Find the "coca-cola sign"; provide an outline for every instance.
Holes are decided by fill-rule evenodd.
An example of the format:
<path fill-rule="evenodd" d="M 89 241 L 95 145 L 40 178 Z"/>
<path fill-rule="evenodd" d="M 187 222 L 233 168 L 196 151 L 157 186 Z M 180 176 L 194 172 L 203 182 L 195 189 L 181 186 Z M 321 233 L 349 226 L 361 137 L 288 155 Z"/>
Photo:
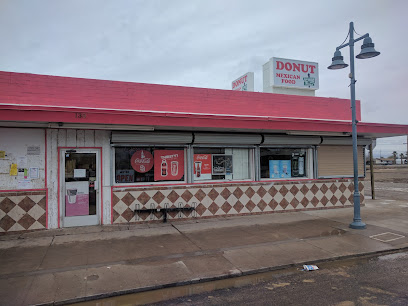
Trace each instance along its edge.
<path fill-rule="evenodd" d="M 151 170 L 153 166 L 153 157 L 151 153 L 145 150 L 138 150 L 132 155 L 131 160 L 131 165 L 134 170 L 140 173 L 145 173 Z"/>
<path fill-rule="evenodd" d="M 233 170 L 232 155 L 220 154 L 213 154 L 212 157 L 212 175 L 231 175 L 233 172 Z"/>
<path fill-rule="evenodd" d="M 194 180 L 210 180 L 212 177 L 212 155 L 210 154 L 194 154 Z"/>
<path fill-rule="evenodd" d="M 184 175 L 184 150 L 155 150 L 154 155 L 155 153 L 154 168 L 154 181 L 174 181 L 181 180 Z"/>

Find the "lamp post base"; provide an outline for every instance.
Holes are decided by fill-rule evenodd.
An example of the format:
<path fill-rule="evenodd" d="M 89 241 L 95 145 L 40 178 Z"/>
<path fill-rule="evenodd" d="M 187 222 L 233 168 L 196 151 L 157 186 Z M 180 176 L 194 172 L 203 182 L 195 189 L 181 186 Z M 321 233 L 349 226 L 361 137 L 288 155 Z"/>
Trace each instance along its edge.
<path fill-rule="evenodd" d="M 349 226 L 350 228 L 355 229 L 364 229 L 366 228 L 366 224 L 364 223 L 360 220 L 358 221 L 353 221 Z"/>

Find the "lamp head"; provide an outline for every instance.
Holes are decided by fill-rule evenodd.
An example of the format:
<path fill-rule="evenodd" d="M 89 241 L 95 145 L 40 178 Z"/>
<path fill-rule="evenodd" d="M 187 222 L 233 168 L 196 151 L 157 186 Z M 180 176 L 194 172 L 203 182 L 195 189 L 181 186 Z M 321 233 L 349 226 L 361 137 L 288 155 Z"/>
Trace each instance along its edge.
<path fill-rule="evenodd" d="M 332 69 L 332 70 L 345 68 L 349 65 L 345 63 L 344 64 L 343 57 L 340 51 L 338 50 L 336 50 L 332 59 L 332 63 L 329 67 L 328 65 L 328 69 Z"/>
<path fill-rule="evenodd" d="M 360 54 L 357 55 L 356 58 L 361 59 L 365 59 L 377 56 L 381 53 L 377 51 L 374 48 L 374 43 L 372 43 L 372 39 L 369 37 L 368 37 L 364 39 L 363 44 L 361 47 L 361 51 Z"/>

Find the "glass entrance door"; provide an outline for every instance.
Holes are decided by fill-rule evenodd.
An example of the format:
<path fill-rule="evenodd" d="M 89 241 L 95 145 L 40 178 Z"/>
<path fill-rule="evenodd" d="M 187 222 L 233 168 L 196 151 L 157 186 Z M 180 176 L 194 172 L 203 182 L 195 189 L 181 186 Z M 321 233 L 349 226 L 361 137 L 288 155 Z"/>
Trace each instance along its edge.
<path fill-rule="evenodd" d="M 93 225 L 99 224 L 99 220 L 98 216 L 100 212 L 99 199 L 100 166 L 98 157 L 99 153 L 97 150 L 89 150 L 73 149 L 71 150 L 64 150 L 61 152 L 62 156 L 62 164 L 63 168 L 62 175 L 62 186 L 63 210 L 62 214 L 64 227 L 76 226 Z"/>

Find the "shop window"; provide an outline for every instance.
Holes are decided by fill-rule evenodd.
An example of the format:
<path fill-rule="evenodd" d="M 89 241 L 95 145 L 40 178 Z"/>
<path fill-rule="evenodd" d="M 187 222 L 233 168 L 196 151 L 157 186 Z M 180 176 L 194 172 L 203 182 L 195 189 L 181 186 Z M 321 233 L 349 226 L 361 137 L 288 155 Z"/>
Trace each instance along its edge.
<path fill-rule="evenodd" d="M 307 162 L 306 149 L 284 148 L 260 148 L 260 156 L 261 178 L 276 179 L 294 178 L 301 177 L 307 177 Z"/>
<path fill-rule="evenodd" d="M 185 176 L 184 166 L 185 164 L 185 152 L 184 148 L 176 147 L 163 148 L 153 147 L 115 147 L 115 183 L 139 183 L 154 182 L 177 181 L 185 181 Z"/>
<path fill-rule="evenodd" d="M 194 161 L 193 165 L 194 177 L 194 181 L 217 180 L 246 180 L 251 179 L 251 164 L 250 162 L 251 150 L 247 148 L 194 148 Z"/>

